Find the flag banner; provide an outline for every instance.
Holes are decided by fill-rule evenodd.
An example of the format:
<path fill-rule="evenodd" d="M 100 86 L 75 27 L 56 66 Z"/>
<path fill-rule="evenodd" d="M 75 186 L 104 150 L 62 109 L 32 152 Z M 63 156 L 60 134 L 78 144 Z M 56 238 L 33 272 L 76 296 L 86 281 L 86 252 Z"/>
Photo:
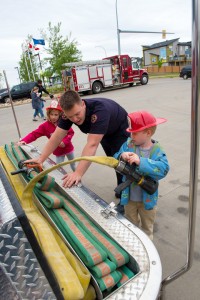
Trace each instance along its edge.
<path fill-rule="evenodd" d="M 43 39 L 34 39 L 33 37 L 33 41 L 34 45 L 45 45 L 45 40 Z"/>

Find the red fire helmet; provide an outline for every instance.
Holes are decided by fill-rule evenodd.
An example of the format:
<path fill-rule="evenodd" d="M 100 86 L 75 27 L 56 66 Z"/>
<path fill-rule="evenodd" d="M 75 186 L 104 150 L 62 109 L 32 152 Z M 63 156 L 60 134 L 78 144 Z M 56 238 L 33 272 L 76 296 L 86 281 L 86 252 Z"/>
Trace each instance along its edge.
<path fill-rule="evenodd" d="M 136 112 L 135 112 L 128 114 L 129 122 L 130 120 L 129 127 L 131 127 L 126 130 L 129 132 L 138 132 L 143 130 L 157 125 L 163 123 L 167 121 L 167 119 L 163 118 L 155 118 L 153 115 L 146 111 L 138 111 Z"/>
<path fill-rule="evenodd" d="M 62 109 L 58 101 L 56 100 L 52 100 L 50 106 L 46 108 L 46 110 L 53 109 L 57 110 L 62 111 Z"/>

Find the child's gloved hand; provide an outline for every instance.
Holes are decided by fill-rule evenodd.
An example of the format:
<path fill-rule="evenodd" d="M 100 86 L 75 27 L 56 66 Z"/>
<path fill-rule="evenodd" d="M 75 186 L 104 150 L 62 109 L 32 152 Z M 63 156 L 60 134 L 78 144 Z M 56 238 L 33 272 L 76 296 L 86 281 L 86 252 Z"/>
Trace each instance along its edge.
<path fill-rule="evenodd" d="M 55 97 L 54 96 L 53 94 L 50 94 L 50 97 L 51 99 Z"/>

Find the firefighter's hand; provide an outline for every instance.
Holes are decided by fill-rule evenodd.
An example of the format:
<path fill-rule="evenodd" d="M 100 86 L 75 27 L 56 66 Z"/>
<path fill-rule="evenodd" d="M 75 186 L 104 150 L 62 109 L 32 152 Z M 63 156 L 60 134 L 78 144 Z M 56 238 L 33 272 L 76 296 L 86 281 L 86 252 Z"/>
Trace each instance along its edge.
<path fill-rule="evenodd" d="M 59 145 L 59 147 L 64 148 L 65 146 L 64 142 L 61 142 Z"/>
<path fill-rule="evenodd" d="M 63 187 L 68 188 L 70 188 L 73 184 L 78 185 L 78 184 L 81 180 L 81 178 L 80 174 L 75 171 L 75 172 L 67 174 L 62 178 L 63 180 Z"/>
<path fill-rule="evenodd" d="M 41 165 L 42 168 L 43 161 L 41 161 L 40 157 L 37 158 L 35 158 L 24 161 L 24 163 L 33 163 Z"/>

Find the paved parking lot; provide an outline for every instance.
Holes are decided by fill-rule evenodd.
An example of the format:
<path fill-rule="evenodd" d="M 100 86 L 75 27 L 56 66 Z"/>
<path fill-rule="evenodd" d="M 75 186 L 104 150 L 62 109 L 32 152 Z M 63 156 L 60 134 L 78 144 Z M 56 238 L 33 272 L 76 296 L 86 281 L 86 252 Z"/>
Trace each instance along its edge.
<path fill-rule="evenodd" d="M 188 210 L 190 151 L 190 134 L 191 90 L 191 79 L 183 80 L 179 78 L 168 78 L 164 79 L 152 79 L 147 86 L 139 86 L 101 93 L 98 97 L 110 98 L 114 100 L 124 107 L 128 112 L 132 112 L 136 110 L 148 110 L 158 117 L 164 117 L 168 119 L 168 122 L 159 126 L 154 138 L 160 141 L 167 153 L 171 168 L 169 175 L 160 182 L 160 194 L 158 208 L 158 213 L 155 227 L 154 242 L 157 248 L 161 258 L 163 270 L 163 278 L 173 273 L 185 264 L 186 260 L 186 251 L 188 220 Z M 198 300 L 200 296 L 199 280 L 200 276 L 200 205 L 198 202 L 197 207 L 197 220 L 195 246 L 193 265 L 190 271 L 166 287 L 166 300 L 180 300 Z M 115 175 L 112 169 L 102 166 L 93 164 L 83 178 L 83 183 L 102 198 L 108 202 L 114 199 L 114 189 L 116 184 Z M 1 145 L 19 140 L 11 108 L 0 109 L 0 129 Z M 20 105 L 15 107 L 16 114 L 19 124 L 20 131 L 22 136 L 37 126 L 40 122 L 32 122 L 32 116 L 33 112 L 31 104 Z M 75 153 L 78 158 L 81 154 L 81 150 L 87 136 L 83 134 L 74 126 L 75 134 L 73 141 L 75 148 Z M 40 150 L 43 146 L 46 138 L 42 138 L 34 143 Z M 104 155 L 103 150 L 99 147 L 97 155 Z M 48 105 L 50 100 L 48 100 L 46 106 Z M 198 198 L 200 194 L 198 189 Z"/>

